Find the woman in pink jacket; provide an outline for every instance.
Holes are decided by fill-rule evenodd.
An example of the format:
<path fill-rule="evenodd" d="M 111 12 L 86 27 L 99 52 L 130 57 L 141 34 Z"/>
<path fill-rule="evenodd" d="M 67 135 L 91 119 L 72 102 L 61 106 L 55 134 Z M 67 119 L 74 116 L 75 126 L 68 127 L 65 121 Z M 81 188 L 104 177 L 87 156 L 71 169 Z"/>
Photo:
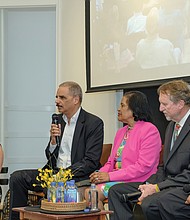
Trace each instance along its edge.
<path fill-rule="evenodd" d="M 122 122 L 126 125 L 118 130 L 115 137 L 113 146 L 111 154 L 106 164 L 97 172 L 95 172 L 90 175 L 90 182 L 97 184 L 99 203 L 99 208 L 103 209 L 102 201 L 107 197 L 109 188 L 113 185 L 122 182 L 141 182 L 145 181 L 148 177 L 155 173 L 156 173 L 160 155 L 161 147 L 161 140 L 159 132 L 157 128 L 151 123 L 150 108 L 148 103 L 147 98 L 144 94 L 138 91 L 132 91 L 124 94 L 121 101 L 120 105 L 118 109 L 118 120 Z M 88 188 L 85 193 L 85 196 L 88 202 Z"/>

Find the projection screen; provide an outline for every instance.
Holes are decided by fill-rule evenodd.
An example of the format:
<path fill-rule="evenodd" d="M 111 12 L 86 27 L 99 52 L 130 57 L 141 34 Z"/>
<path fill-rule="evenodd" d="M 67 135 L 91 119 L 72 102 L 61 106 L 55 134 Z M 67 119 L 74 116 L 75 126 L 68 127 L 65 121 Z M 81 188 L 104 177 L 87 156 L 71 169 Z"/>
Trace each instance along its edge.
<path fill-rule="evenodd" d="M 154 85 L 158 85 L 167 80 L 177 78 L 182 78 L 189 82 L 190 68 L 190 0 L 85 0 L 85 20 L 86 42 L 86 65 L 87 87 L 87 92 L 99 91 L 115 89 L 142 87 Z"/>

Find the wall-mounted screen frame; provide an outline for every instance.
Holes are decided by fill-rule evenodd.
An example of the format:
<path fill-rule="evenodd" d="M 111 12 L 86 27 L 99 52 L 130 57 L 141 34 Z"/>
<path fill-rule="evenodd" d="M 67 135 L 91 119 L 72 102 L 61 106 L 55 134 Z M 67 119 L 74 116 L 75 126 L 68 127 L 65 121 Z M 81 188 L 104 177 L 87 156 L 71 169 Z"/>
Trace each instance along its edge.
<path fill-rule="evenodd" d="M 140 12 L 142 16 L 141 23 L 143 23 L 143 17 L 146 21 L 139 31 L 140 33 L 130 33 L 135 31 L 133 27 L 130 31 L 129 23 L 133 21 L 134 15 L 139 8 L 139 1 L 137 0 L 132 1 L 122 0 L 85 0 L 85 22 L 86 54 L 86 70 L 87 92 L 95 92 L 100 91 L 136 88 L 152 86 L 156 86 L 168 80 L 179 78 L 190 82 L 190 22 L 188 18 L 190 15 L 190 4 L 188 0 L 166 0 L 167 5 L 160 5 L 158 4 L 150 6 L 146 5 L 141 5 Z M 166 12 L 164 7 L 171 7 L 174 13 L 173 24 L 175 28 L 171 27 L 167 29 L 166 33 L 162 33 L 158 32 L 157 37 L 159 39 L 158 44 L 160 43 L 159 48 L 156 50 L 157 54 L 148 52 L 151 48 L 146 49 L 147 28 L 148 23 L 150 28 L 157 25 L 159 15 Z M 184 25 L 176 23 L 175 19 L 178 20 L 183 19 Z M 176 35 L 177 40 L 170 38 L 170 32 Z M 162 21 L 162 26 L 166 23 Z M 138 8 L 135 2 L 138 2 Z M 177 30 L 177 33 L 171 32 Z M 149 21 L 155 21 L 152 23 Z M 156 57 L 158 59 L 152 59 Z M 172 7 L 170 4 L 173 3 Z"/>

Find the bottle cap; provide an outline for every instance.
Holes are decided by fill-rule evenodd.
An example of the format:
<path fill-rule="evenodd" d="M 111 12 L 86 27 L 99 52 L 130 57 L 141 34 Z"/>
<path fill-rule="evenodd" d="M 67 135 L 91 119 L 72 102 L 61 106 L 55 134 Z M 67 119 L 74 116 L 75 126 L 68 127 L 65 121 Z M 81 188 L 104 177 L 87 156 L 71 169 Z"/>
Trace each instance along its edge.
<path fill-rule="evenodd" d="M 56 182 L 51 182 L 51 186 L 56 186 Z"/>
<path fill-rule="evenodd" d="M 58 186 L 62 186 L 60 187 L 64 186 L 64 183 L 63 182 L 58 182 Z"/>
<path fill-rule="evenodd" d="M 92 190 L 93 189 L 97 188 L 96 187 L 96 186 L 93 182 L 91 185 Z"/>
<path fill-rule="evenodd" d="M 73 184 L 75 184 L 75 180 L 71 180 L 69 181 Z"/>

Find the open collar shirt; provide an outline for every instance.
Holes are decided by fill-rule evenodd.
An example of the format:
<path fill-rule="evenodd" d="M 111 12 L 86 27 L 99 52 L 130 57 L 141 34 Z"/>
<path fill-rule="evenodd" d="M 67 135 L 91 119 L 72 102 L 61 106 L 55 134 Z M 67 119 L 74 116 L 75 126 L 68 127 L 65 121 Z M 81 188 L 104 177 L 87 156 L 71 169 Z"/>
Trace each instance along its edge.
<path fill-rule="evenodd" d="M 178 123 L 180 126 L 179 130 L 178 131 L 178 137 L 180 133 L 180 132 L 182 129 L 182 128 L 190 114 L 190 108 L 187 113 L 185 115 Z M 171 149 L 172 149 L 174 142 L 174 130 L 173 132 L 173 136 L 171 144 Z M 175 126 L 174 127 L 175 129 Z"/>
<path fill-rule="evenodd" d="M 57 167 L 62 168 L 66 168 L 71 165 L 71 153 L 73 138 L 76 125 L 81 108 L 81 106 L 75 114 L 74 114 L 70 120 L 69 124 L 68 121 L 67 116 L 63 115 L 63 119 L 65 122 L 66 123 L 63 134 L 59 151 L 59 154 L 57 160 Z M 50 151 L 53 152 L 54 148 L 55 150 L 56 145 L 51 145 L 50 147 Z"/>

